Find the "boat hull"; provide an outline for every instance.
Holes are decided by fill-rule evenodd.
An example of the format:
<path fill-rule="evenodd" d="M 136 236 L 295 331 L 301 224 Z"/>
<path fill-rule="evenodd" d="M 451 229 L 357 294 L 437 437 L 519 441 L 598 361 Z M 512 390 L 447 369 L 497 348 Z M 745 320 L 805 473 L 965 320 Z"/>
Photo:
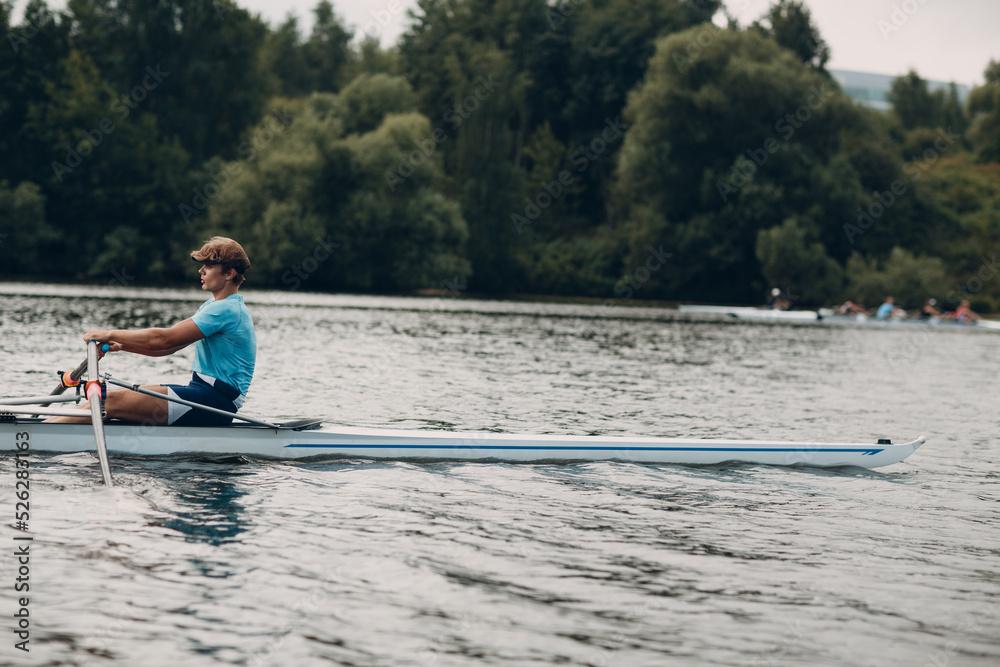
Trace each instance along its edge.
<path fill-rule="evenodd" d="M 776 321 L 815 321 L 819 319 L 818 311 L 790 311 L 764 308 L 729 306 L 689 305 L 680 305 L 678 311 L 684 313 L 695 314 L 726 315 L 743 320 Z"/>
<path fill-rule="evenodd" d="M 351 428 L 334 426 L 302 431 L 269 429 L 251 426 L 207 427 L 157 427 L 109 423 L 105 429 L 108 451 L 117 456 L 154 456 L 190 453 L 217 455 L 247 455 L 283 459 L 292 459 L 318 456 L 405 460 L 496 460 L 516 462 L 617 460 L 644 463 L 665 463 L 705 465 L 731 461 L 772 465 L 881 467 L 902 461 L 926 441 L 921 437 L 907 444 L 875 444 L 686 439 L 638 437 L 531 435 Z M 67 453 L 94 450 L 93 431 L 89 424 L 48 424 L 27 418 L 16 423 L 0 423 L 0 451 L 13 451 L 17 442 L 29 442 L 30 451 Z"/>

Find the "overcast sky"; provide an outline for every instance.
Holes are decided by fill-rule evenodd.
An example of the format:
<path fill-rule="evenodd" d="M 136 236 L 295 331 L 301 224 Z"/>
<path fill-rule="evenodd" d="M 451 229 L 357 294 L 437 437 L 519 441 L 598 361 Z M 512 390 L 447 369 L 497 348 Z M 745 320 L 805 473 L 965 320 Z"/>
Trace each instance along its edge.
<path fill-rule="evenodd" d="M 914 69 L 925 79 L 976 85 L 982 83 L 984 70 L 991 59 L 1000 60 L 1000 0 L 804 0 L 832 52 L 829 68 L 898 75 Z M 365 33 L 378 36 L 385 47 L 394 44 L 408 24 L 406 10 L 416 7 L 416 0 L 332 0 L 336 12 L 359 36 Z M 312 23 L 312 9 L 319 0 L 237 0 L 238 4 L 258 13 L 274 26 L 280 23 L 290 11 L 296 14 L 306 35 Z M 727 0 L 726 5 L 744 26 L 760 17 L 771 4 L 771 0 Z M 65 6 L 64 0 L 49 0 L 52 7 Z M 16 3 L 23 8 L 25 0 Z"/>

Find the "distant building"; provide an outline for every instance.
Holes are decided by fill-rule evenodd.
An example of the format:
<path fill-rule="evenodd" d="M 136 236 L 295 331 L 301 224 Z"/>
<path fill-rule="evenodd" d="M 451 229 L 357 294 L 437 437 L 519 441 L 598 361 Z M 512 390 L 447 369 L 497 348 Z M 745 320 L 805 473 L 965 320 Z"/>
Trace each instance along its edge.
<path fill-rule="evenodd" d="M 831 70 L 830 73 L 848 96 L 861 103 L 879 110 L 887 110 L 891 108 L 891 104 L 887 100 L 887 95 L 896 76 L 841 70 Z M 970 92 L 969 87 L 961 84 L 957 84 L 957 90 L 960 102 L 964 104 Z M 928 81 L 928 87 L 931 92 L 941 89 L 947 90 L 950 84 L 936 81 Z"/>

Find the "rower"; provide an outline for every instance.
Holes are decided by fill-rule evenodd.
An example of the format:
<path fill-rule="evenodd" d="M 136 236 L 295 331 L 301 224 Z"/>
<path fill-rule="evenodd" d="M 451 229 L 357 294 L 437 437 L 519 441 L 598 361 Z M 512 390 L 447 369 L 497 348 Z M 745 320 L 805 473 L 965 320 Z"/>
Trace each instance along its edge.
<path fill-rule="evenodd" d="M 954 316 L 956 321 L 963 324 L 974 323 L 981 319 L 981 318 L 978 314 L 971 310 L 969 299 L 963 299 L 960 304 L 959 308 L 955 312 Z"/>
<path fill-rule="evenodd" d="M 918 318 L 923 321 L 938 319 L 941 317 L 941 312 L 936 307 L 937 301 L 933 298 L 928 298 L 921 310 Z"/>
<path fill-rule="evenodd" d="M 199 271 L 202 289 L 213 296 L 202 304 L 193 316 L 169 328 L 154 328 L 138 330 L 90 330 L 84 336 L 84 340 L 108 344 L 110 352 L 122 351 L 156 357 L 170 355 L 194 343 L 195 351 L 190 384 L 146 385 L 145 390 L 234 413 L 243 405 L 253 376 L 256 357 L 256 337 L 251 315 L 238 291 L 251 262 L 242 246 L 234 240 L 223 237 L 212 237 L 198 250 L 191 253 L 191 258 L 202 265 Z M 112 390 L 108 394 L 105 408 L 109 418 L 154 425 L 229 425 L 232 418 L 130 390 Z M 89 417 L 55 417 L 47 421 L 60 422 L 89 422 Z"/>
<path fill-rule="evenodd" d="M 893 296 L 887 296 L 884 303 L 880 305 L 876 313 L 875 318 L 878 320 L 884 320 L 905 315 L 905 311 L 896 306 L 895 305 Z"/>

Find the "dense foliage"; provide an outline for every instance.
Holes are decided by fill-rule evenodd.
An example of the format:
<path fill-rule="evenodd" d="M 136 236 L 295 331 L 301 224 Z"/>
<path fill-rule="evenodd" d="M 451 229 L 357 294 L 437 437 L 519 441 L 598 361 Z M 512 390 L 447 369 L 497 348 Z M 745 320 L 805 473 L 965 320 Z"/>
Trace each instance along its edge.
<path fill-rule="evenodd" d="M 948 308 L 969 297 L 980 310 L 1000 310 L 996 262 L 1000 233 L 1000 63 L 992 63 L 964 107 L 955 89 L 933 92 L 915 71 L 894 81 L 889 114 L 860 107 L 844 95 L 825 69 L 831 53 L 801 1 L 779 0 L 750 27 L 712 23 L 723 11 L 721 0 L 421 0 L 399 45 L 385 51 L 371 35 L 358 40 L 326 0 L 316 5 L 312 31 L 303 36 L 295 16 L 272 28 L 230 0 L 70 0 L 62 13 L 31 0 L 19 21 L 0 0 L 0 26 L 8 41 L 0 56 L 0 275 L 20 279 L 71 279 L 140 284 L 184 281 L 192 271 L 185 253 L 207 236 L 221 232 L 242 240 L 254 262 L 249 284 L 285 289 L 559 294 L 604 298 L 758 302 L 775 285 L 800 305 L 830 304 L 849 296 L 873 305 L 889 292 L 906 308 L 934 295 Z"/>

